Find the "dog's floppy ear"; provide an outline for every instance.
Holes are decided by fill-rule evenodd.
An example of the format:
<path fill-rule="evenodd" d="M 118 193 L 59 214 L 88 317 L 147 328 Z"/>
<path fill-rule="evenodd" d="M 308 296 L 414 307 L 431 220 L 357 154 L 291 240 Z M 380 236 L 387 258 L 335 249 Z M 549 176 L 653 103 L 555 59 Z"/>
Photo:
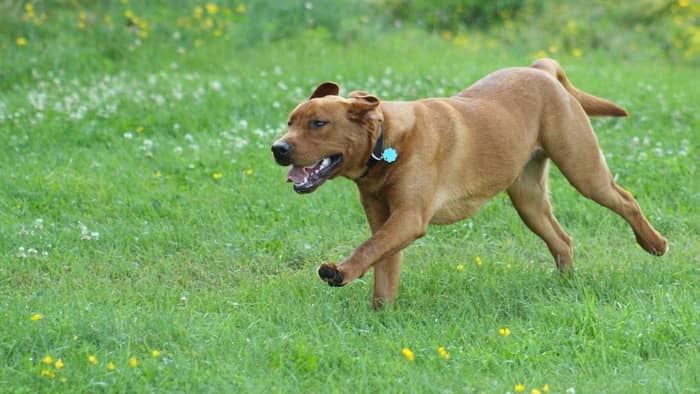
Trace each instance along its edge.
<path fill-rule="evenodd" d="M 351 99 L 348 114 L 351 119 L 360 121 L 365 120 L 383 120 L 383 114 L 379 111 L 377 109 L 381 101 L 376 96 L 367 94 L 366 92 L 356 91 L 350 94 Z"/>
<path fill-rule="evenodd" d="M 330 95 L 338 95 L 340 90 L 339 85 L 333 82 L 323 82 L 316 88 L 309 98 L 310 99 L 322 97 Z"/>
<path fill-rule="evenodd" d="M 348 97 L 353 98 L 361 98 L 366 96 L 370 96 L 370 94 L 364 91 L 359 91 L 358 89 L 357 91 L 353 91 L 349 93 Z"/>

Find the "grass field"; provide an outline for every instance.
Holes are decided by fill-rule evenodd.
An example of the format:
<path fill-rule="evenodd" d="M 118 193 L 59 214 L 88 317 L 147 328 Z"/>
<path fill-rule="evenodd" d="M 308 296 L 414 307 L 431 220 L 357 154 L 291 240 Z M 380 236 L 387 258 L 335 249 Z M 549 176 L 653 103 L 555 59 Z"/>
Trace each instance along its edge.
<path fill-rule="evenodd" d="M 451 226 L 435 227 L 405 251 L 399 299 L 381 313 L 370 309 L 372 274 L 342 289 L 327 287 L 315 275 L 319 263 L 344 258 L 370 234 L 351 181 L 330 181 L 312 195 L 298 197 L 284 181 L 286 170 L 273 163 L 268 146 L 284 129 L 288 112 L 322 80 L 337 80 L 346 92 L 362 88 L 389 100 L 454 94 L 495 68 L 529 64 L 535 57 L 515 47 L 464 48 L 437 37 L 409 31 L 344 45 L 311 35 L 234 50 L 224 41 L 205 41 L 202 45 L 170 43 L 133 48 L 117 61 L 98 57 L 95 45 L 63 44 L 62 38 L 28 38 L 23 46 L 9 33 L 0 49 L 0 283 L 0 392 L 538 392 L 567 393 L 700 392 L 700 174 L 700 82 L 696 65 L 625 61 L 597 52 L 563 53 L 558 58 L 576 86 L 624 105 L 633 115 L 627 119 L 595 119 L 593 123 L 610 167 L 619 184 L 633 193 L 653 224 L 670 240 L 670 253 L 660 259 L 645 254 L 622 219 L 578 195 L 555 168 L 552 172 L 552 197 L 558 219 L 573 238 L 577 271 L 572 280 L 561 279 L 544 244 L 523 225 L 505 197 L 496 198 L 474 218 Z"/>

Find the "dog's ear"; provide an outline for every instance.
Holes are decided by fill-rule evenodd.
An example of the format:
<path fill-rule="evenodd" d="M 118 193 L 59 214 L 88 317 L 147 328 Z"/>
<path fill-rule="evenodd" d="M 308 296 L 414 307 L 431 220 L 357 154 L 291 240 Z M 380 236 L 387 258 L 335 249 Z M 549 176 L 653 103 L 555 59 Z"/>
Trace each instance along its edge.
<path fill-rule="evenodd" d="M 370 94 L 364 91 L 359 91 L 359 90 L 357 91 L 353 91 L 349 93 L 348 97 L 351 98 L 361 98 L 366 96 L 370 96 Z"/>
<path fill-rule="evenodd" d="M 333 82 L 323 82 L 316 88 L 309 98 L 310 99 L 322 97 L 330 95 L 338 95 L 340 90 L 339 85 Z"/>
<path fill-rule="evenodd" d="M 356 91 L 350 94 L 351 99 L 350 102 L 350 106 L 348 112 L 349 119 L 360 121 L 365 120 L 383 120 L 383 114 L 378 109 L 380 101 L 376 96 L 367 94 L 368 93 Z"/>

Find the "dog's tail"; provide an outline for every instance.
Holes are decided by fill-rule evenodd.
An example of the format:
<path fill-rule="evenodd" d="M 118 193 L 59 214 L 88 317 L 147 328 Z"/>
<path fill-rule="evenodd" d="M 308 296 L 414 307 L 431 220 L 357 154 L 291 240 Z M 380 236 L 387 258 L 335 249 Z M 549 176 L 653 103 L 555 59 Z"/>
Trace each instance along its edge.
<path fill-rule="evenodd" d="M 556 78 L 569 93 L 578 101 L 589 116 L 606 116 L 623 117 L 628 116 L 628 112 L 623 108 L 608 100 L 594 96 L 580 90 L 573 86 L 567 77 L 562 67 L 555 60 L 545 58 L 536 60 L 531 67 L 541 70 Z"/>

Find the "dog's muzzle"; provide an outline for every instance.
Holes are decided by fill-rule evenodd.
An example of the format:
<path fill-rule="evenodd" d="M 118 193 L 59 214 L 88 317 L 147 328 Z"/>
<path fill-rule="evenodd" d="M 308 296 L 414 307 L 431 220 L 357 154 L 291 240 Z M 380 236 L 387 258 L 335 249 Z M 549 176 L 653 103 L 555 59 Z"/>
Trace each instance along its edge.
<path fill-rule="evenodd" d="M 273 144 L 271 148 L 274 157 L 276 161 L 279 165 L 286 166 L 292 164 L 291 156 L 292 152 L 292 146 L 288 142 L 284 141 L 278 141 Z"/>

